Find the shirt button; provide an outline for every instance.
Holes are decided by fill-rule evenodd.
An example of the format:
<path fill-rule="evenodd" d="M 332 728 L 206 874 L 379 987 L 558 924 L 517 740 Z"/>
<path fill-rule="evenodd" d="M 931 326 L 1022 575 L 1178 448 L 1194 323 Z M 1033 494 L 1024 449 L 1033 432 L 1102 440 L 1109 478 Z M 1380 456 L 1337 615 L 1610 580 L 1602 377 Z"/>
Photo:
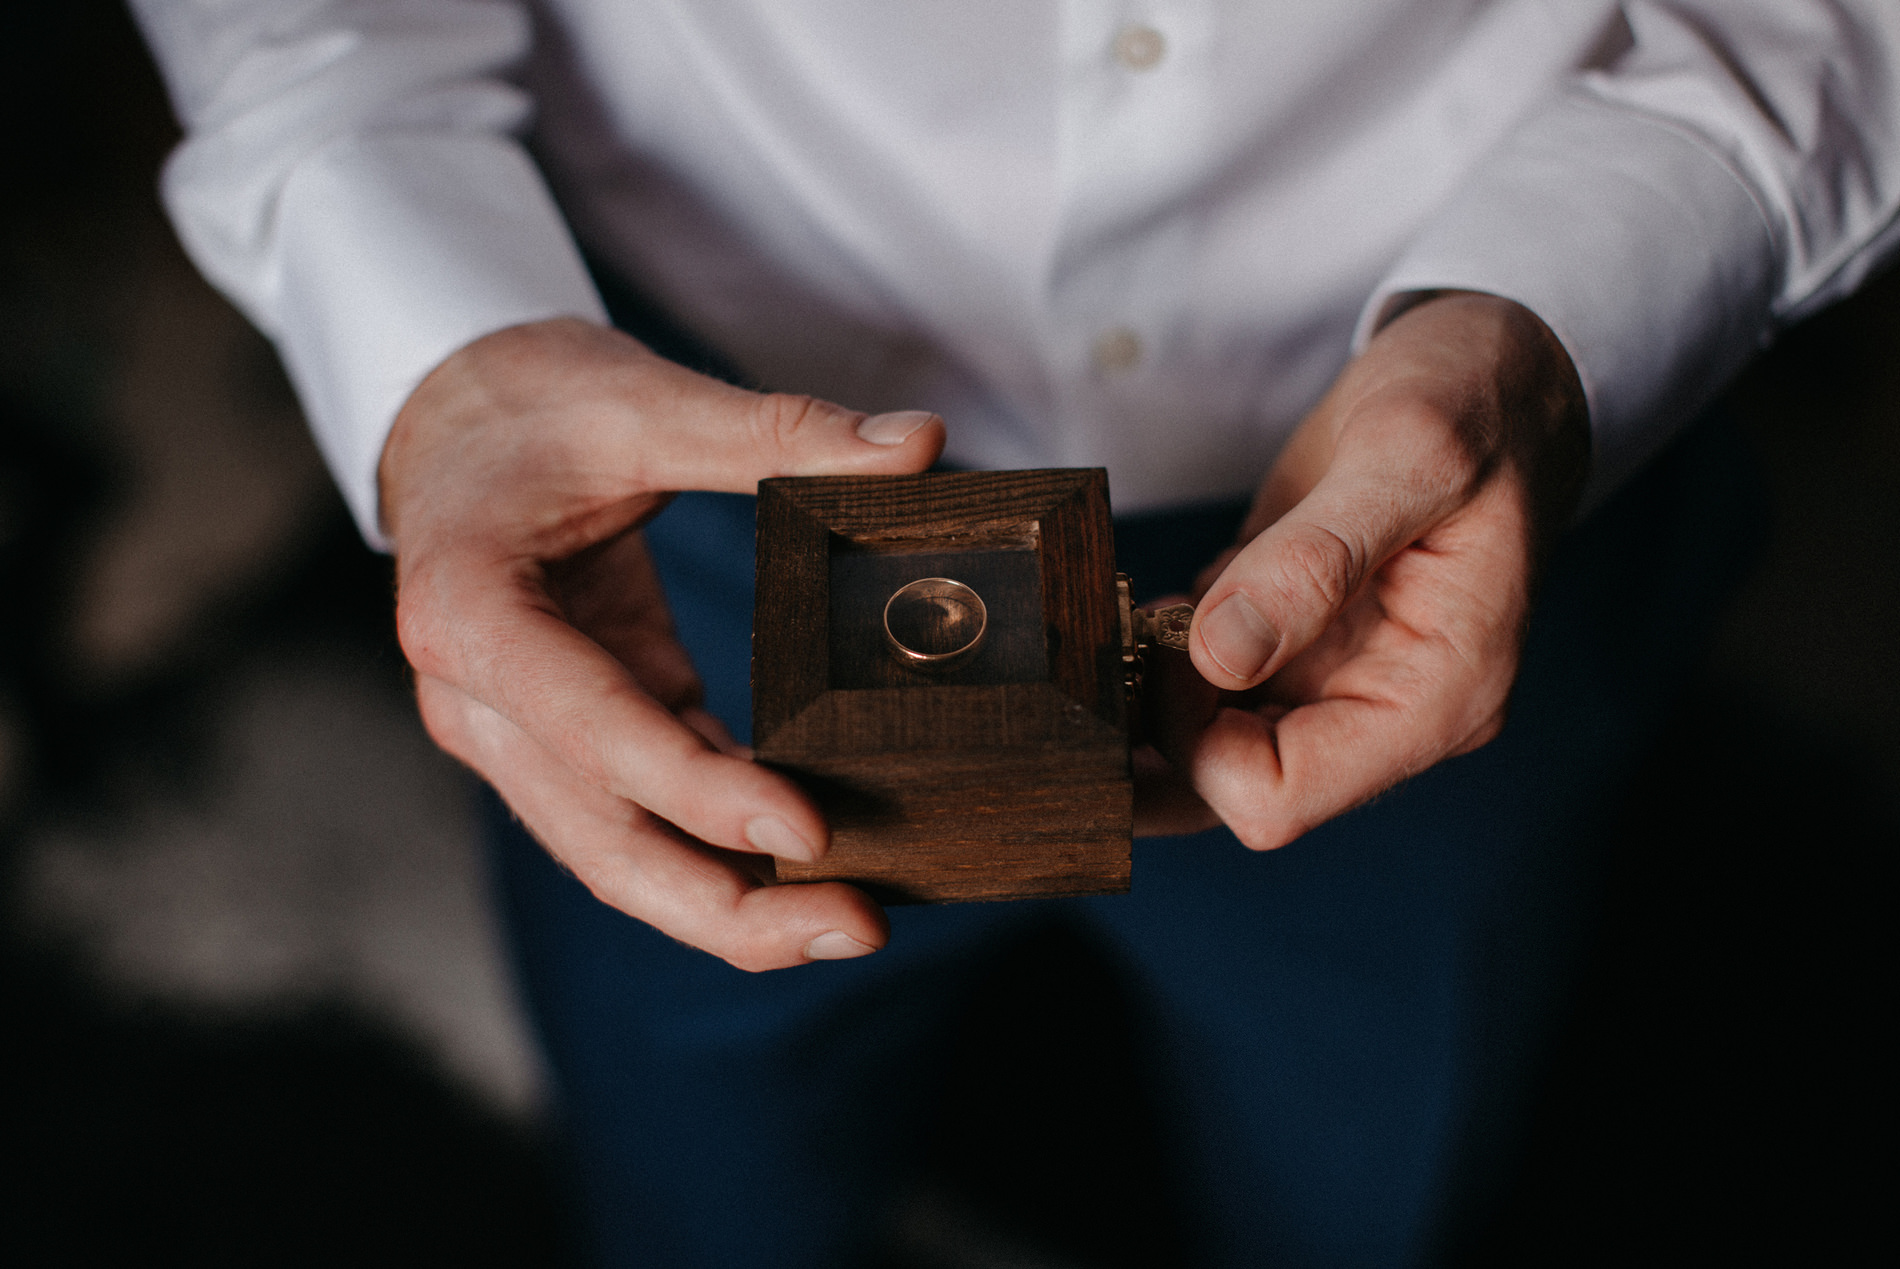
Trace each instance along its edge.
<path fill-rule="evenodd" d="M 1117 327 L 1104 332 L 1097 337 L 1092 347 L 1092 356 L 1097 369 L 1106 373 L 1124 372 L 1135 367 L 1142 358 L 1143 348 L 1139 336 L 1132 330 L 1125 327 Z"/>
<path fill-rule="evenodd" d="M 1162 34 L 1152 27 L 1140 24 L 1129 24 L 1117 33 L 1112 46 L 1113 56 L 1126 68 L 1139 71 L 1152 69 L 1161 61 L 1166 51 L 1166 43 Z"/>

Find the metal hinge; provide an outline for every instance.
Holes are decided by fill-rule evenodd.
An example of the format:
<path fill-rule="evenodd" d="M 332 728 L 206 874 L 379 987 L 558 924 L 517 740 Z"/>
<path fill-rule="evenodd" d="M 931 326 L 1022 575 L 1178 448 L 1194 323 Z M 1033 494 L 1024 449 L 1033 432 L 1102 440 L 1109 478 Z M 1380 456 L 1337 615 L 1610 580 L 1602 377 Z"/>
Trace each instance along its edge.
<path fill-rule="evenodd" d="M 1185 603 L 1164 606 L 1151 612 L 1133 606 L 1130 578 L 1124 574 L 1117 574 L 1116 586 L 1125 679 L 1131 700 L 1138 696 L 1146 654 L 1155 647 L 1171 648 L 1184 653 L 1188 650 L 1188 636 L 1195 609 L 1193 605 Z"/>

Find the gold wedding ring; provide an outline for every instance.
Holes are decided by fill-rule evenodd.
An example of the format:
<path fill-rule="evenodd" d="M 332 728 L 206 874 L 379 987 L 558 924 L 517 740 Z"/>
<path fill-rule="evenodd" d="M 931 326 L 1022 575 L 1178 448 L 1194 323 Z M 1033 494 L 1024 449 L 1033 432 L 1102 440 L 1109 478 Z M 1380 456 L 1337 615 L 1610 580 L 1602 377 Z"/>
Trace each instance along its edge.
<path fill-rule="evenodd" d="M 933 670 L 946 669 L 969 658 L 982 646 L 988 631 L 988 611 L 981 597 L 971 587 L 949 578 L 931 577 L 911 582 L 892 593 L 883 610 L 883 628 L 887 640 L 902 659 L 914 668 Z"/>

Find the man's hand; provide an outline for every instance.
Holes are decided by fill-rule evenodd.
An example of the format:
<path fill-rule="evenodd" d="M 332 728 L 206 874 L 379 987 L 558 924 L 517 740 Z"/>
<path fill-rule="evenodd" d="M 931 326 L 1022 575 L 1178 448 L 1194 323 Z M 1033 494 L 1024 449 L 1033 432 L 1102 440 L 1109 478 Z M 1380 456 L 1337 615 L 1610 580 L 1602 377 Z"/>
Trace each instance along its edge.
<path fill-rule="evenodd" d="M 1301 426 L 1263 484 L 1236 547 L 1206 571 L 1189 649 L 1203 684 L 1179 666 L 1158 685 L 1158 744 L 1173 766 L 1143 784 L 1143 832 L 1181 832 L 1224 822 L 1253 849 L 1275 848 L 1442 759 L 1480 747 L 1499 732 L 1516 671 L 1538 563 L 1574 512 L 1589 454 L 1586 411 L 1577 375 L 1560 343 L 1529 310 L 1494 296 L 1452 292 L 1424 300 L 1383 328 Z"/>
<path fill-rule="evenodd" d="M 699 679 L 677 639 L 639 530 L 677 490 L 753 492 L 759 479 L 777 475 L 910 473 L 929 467 L 943 446 L 943 422 L 922 411 L 867 417 L 809 398 L 747 393 L 665 362 L 625 335 L 569 318 L 508 329 L 472 343 L 438 367 L 406 402 L 384 450 L 380 472 L 384 521 L 397 550 L 399 636 L 416 673 L 422 717 L 436 741 L 489 780 L 552 854 L 606 903 L 747 970 L 861 955 L 884 945 L 889 928 L 879 907 L 846 884 L 765 886 L 762 855 L 811 860 L 825 851 L 829 832 L 815 806 L 785 778 L 754 764 L 700 705 Z"/>

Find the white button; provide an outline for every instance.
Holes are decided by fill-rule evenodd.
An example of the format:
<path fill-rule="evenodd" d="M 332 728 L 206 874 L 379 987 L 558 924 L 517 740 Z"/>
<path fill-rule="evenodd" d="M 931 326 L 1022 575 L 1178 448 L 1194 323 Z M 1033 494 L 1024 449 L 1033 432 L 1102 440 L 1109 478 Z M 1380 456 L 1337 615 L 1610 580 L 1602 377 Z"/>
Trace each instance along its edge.
<path fill-rule="evenodd" d="M 1139 71 L 1151 69 L 1161 61 L 1166 51 L 1166 40 L 1158 30 L 1142 24 L 1131 24 L 1122 28 L 1115 37 L 1112 47 L 1113 56 L 1128 69 Z"/>
<path fill-rule="evenodd" d="M 1097 368 L 1106 374 L 1131 370 L 1142 359 L 1143 349 L 1139 336 L 1132 330 L 1125 327 L 1117 327 L 1104 332 L 1097 337 L 1092 348 L 1093 359 Z"/>

